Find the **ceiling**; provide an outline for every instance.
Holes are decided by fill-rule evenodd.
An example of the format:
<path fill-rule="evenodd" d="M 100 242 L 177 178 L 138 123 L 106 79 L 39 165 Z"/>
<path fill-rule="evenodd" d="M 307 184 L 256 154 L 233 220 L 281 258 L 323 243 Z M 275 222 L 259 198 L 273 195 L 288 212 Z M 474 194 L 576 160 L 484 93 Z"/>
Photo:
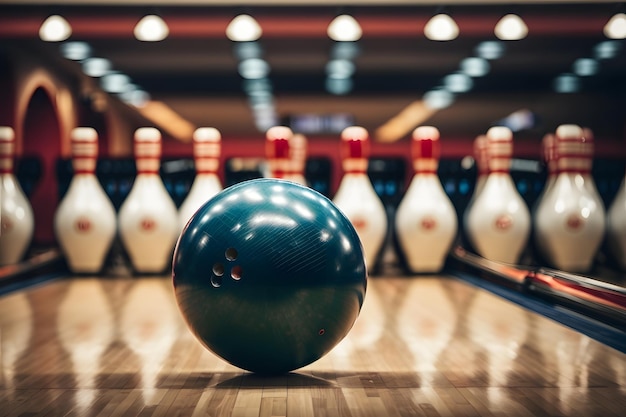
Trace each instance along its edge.
<path fill-rule="evenodd" d="M 515 111 L 527 109 L 536 116 L 535 123 L 518 135 L 539 136 L 562 123 L 576 123 L 593 128 L 598 137 L 624 138 L 626 114 L 626 44 L 620 40 L 621 50 L 614 58 L 600 60 L 598 74 L 579 78 L 581 89 L 579 93 L 556 93 L 553 88 L 556 76 L 571 72 L 577 58 L 594 57 L 595 45 L 608 39 L 602 33 L 603 26 L 621 5 L 615 2 L 543 2 L 501 3 L 497 1 L 470 2 L 396 1 L 344 1 L 345 7 L 330 6 L 328 1 L 287 2 L 283 1 L 212 2 L 199 0 L 182 2 L 106 1 L 17 2 L 0 1 L 0 46 L 18 47 L 30 53 L 45 53 L 61 61 L 58 43 L 44 43 L 37 38 L 38 27 L 49 14 L 62 14 L 73 27 L 72 40 L 84 40 L 93 47 L 93 55 L 110 59 L 114 69 L 128 75 L 133 82 L 147 91 L 153 101 L 162 103 L 190 126 L 215 126 L 226 136 L 260 135 L 240 76 L 233 43 L 223 34 L 232 17 L 243 12 L 254 15 L 264 31 L 259 43 L 270 69 L 269 77 L 275 110 L 281 122 L 288 123 L 303 115 L 314 115 L 327 121 L 334 115 L 348 115 L 353 122 L 364 126 L 380 140 L 404 139 L 416 124 L 433 124 L 445 135 L 471 137 L 484 132 L 492 125 Z M 442 85 L 445 76 L 457 72 L 463 59 L 477 55 L 476 47 L 483 41 L 495 40 L 493 28 L 500 17 L 513 11 L 524 18 L 529 28 L 529 36 L 523 40 L 505 42 L 503 56 L 491 61 L 488 75 L 473 78 L 473 87 L 467 92 L 456 94 L 452 105 L 443 109 L 429 109 L 422 101 L 425 93 Z M 325 91 L 326 67 L 336 43 L 326 35 L 326 26 L 339 12 L 348 12 L 358 20 L 363 30 L 354 62 L 353 88 L 349 93 L 337 95 Z M 423 27 L 432 15 L 442 10 L 451 15 L 459 25 L 460 37 L 450 42 L 430 41 L 423 36 Z M 170 36 L 161 42 L 142 42 L 133 38 L 132 27 L 146 13 L 157 13 L 169 24 Z M 66 69 L 80 71 L 80 64 L 65 63 Z M 389 128 L 389 120 L 397 122 L 395 130 Z"/>

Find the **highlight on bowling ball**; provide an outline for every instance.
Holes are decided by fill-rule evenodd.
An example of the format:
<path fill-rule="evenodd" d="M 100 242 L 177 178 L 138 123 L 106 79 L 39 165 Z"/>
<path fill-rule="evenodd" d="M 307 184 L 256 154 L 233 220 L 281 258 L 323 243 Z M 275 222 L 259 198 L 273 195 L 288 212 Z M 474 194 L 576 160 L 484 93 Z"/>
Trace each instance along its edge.
<path fill-rule="evenodd" d="M 205 347 L 228 362 L 242 369 L 262 374 L 281 374 L 300 368 L 317 360 L 327 353 L 347 335 L 358 316 L 366 293 L 367 273 L 361 243 L 352 224 L 330 200 L 314 190 L 288 181 L 275 179 L 256 179 L 240 183 L 223 190 L 200 207 L 182 231 L 175 249 L 172 268 L 173 283 L 179 308 L 190 329 Z"/>

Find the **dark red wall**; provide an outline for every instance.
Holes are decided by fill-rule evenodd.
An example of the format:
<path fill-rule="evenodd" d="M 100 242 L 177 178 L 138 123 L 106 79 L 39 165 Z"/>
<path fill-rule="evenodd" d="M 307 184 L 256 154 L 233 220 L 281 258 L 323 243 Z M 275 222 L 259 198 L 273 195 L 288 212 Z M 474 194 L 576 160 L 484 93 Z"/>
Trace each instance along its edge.
<path fill-rule="evenodd" d="M 60 155 L 60 130 L 55 111 L 50 98 L 42 88 L 36 90 L 30 101 L 24 122 L 23 139 L 23 156 L 36 157 L 40 159 L 42 166 L 42 178 L 30 197 L 35 217 L 35 231 L 33 239 L 34 244 L 52 244 L 55 240 L 53 230 L 53 216 L 58 204 L 55 165 Z"/>

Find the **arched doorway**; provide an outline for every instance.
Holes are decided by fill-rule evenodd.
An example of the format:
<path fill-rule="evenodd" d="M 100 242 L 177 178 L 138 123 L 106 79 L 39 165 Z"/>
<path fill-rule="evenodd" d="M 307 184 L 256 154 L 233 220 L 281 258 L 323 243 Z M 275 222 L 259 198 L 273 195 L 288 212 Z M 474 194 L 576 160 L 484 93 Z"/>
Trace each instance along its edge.
<path fill-rule="evenodd" d="M 30 198 L 35 218 L 35 231 L 32 242 L 36 245 L 49 245 L 54 243 L 53 218 L 58 202 L 58 190 L 56 178 L 56 162 L 60 154 L 60 124 L 52 101 L 48 93 L 41 87 L 35 90 L 29 102 L 24 119 L 23 132 L 23 161 L 38 161 L 40 169 L 40 179 L 33 189 Z"/>

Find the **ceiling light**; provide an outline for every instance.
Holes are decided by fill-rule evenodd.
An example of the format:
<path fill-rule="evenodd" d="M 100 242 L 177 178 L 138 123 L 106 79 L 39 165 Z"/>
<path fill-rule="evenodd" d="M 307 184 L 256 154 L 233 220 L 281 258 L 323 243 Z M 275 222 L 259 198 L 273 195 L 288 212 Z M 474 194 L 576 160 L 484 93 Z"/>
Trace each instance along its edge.
<path fill-rule="evenodd" d="M 237 16 L 231 21 L 227 27 L 226 32 L 227 37 L 232 41 L 241 42 L 257 41 L 262 36 L 262 28 L 254 18 L 249 15 L 242 14 Z"/>
<path fill-rule="evenodd" d="M 362 35 L 362 30 L 358 22 L 351 15 L 339 15 L 329 25 L 327 29 L 327 33 L 330 38 L 335 41 L 351 42 L 359 40 Z"/>
<path fill-rule="evenodd" d="M 261 58 L 263 54 L 262 48 L 258 42 L 254 41 L 249 41 L 247 42 L 239 42 L 235 44 L 234 49 L 236 57 L 240 60 L 243 60 L 253 58 Z"/>
<path fill-rule="evenodd" d="M 449 15 L 441 13 L 434 16 L 428 21 L 424 28 L 424 34 L 428 39 L 438 41 L 447 41 L 455 39 L 459 33 L 459 29 L 456 23 Z"/>
<path fill-rule="evenodd" d="M 574 93 L 580 91 L 580 79 L 576 76 L 572 74 L 561 74 L 555 79 L 554 84 L 554 91 L 561 93 Z"/>
<path fill-rule="evenodd" d="M 262 78 L 258 79 L 245 79 L 243 82 L 243 89 L 246 93 L 251 94 L 255 92 L 264 91 L 272 91 L 272 86 L 271 81 L 267 78 Z"/>
<path fill-rule="evenodd" d="M 598 71 L 599 65 L 597 61 L 593 59 L 587 58 L 580 58 L 575 61 L 573 65 L 573 71 L 576 75 L 581 76 L 590 76 L 595 75 Z"/>
<path fill-rule="evenodd" d="M 461 71 L 465 74 L 471 77 L 480 77 L 484 76 L 489 73 L 490 68 L 490 64 L 486 59 L 478 57 L 470 57 L 462 60 L 460 64 Z"/>
<path fill-rule="evenodd" d="M 345 59 L 352 60 L 356 58 L 360 53 L 360 49 L 357 42 L 336 42 L 333 46 L 331 53 L 331 57 L 334 59 Z"/>
<path fill-rule="evenodd" d="M 151 42 L 160 41 L 166 38 L 169 33 L 169 29 L 166 23 L 158 15 L 147 15 L 138 22 L 134 29 L 135 38 L 141 41 L 149 41 Z"/>
<path fill-rule="evenodd" d="M 473 86 L 473 80 L 467 75 L 463 73 L 454 73 L 448 75 L 444 77 L 443 82 L 446 89 L 451 92 L 456 93 L 463 93 L 469 91 Z"/>
<path fill-rule="evenodd" d="M 450 106 L 454 101 L 454 94 L 449 91 L 445 89 L 440 88 L 426 92 L 423 97 L 424 103 L 426 107 L 431 109 L 438 110 L 443 109 Z"/>
<path fill-rule="evenodd" d="M 355 70 L 355 65 L 351 61 L 344 59 L 333 59 L 327 63 L 326 68 L 326 72 L 329 77 L 338 78 L 349 78 L 354 74 Z"/>
<path fill-rule="evenodd" d="M 597 44 L 594 49 L 594 55 L 596 59 L 610 59 L 615 57 L 619 51 L 621 47 L 620 42 L 612 40 L 613 41 L 604 41 Z"/>
<path fill-rule="evenodd" d="M 512 132 L 518 132 L 523 130 L 527 130 L 531 129 L 536 126 L 537 122 L 537 118 L 534 113 L 527 109 L 521 109 L 512 113 L 503 119 L 502 119 L 496 124 L 508 127 Z"/>
<path fill-rule="evenodd" d="M 353 82 L 351 78 L 337 78 L 327 77 L 326 82 L 326 90 L 332 94 L 337 95 L 343 95 L 348 93 L 352 90 L 353 86 Z"/>
<path fill-rule="evenodd" d="M 135 107 L 141 107 L 145 106 L 148 101 L 150 100 L 150 96 L 147 92 L 137 88 L 138 89 L 130 89 L 123 92 L 119 95 L 120 99 L 126 103 Z"/>
<path fill-rule="evenodd" d="M 252 58 L 241 61 L 238 68 L 239 74 L 245 79 L 261 79 L 267 77 L 270 71 L 270 68 L 268 63 L 262 59 L 256 58 Z"/>
<path fill-rule="evenodd" d="M 69 38 L 72 32 L 71 26 L 69 25 L 68 21 L 61 16 L 57 15 L 51 15 L 43 22 L 40 28 L 39 33 L 40 38 L 44 41 L 53 42 L 63 41 Z"/>
<path fill-rule="evenodd" d="M 517 15 L 513 14 L 507 14 L 499 20 L 495 27 L 494 32 L 497 37 L 502 40 L 519 40 L 525 38 L 528 33 L 528 28 L 524 21 Z"/>
<path fill-rule="evenodd" d="M 505 47 L 501 41 L 482 41 L 476 48 L 476 54 L 480 57 L 488 60 L 492 60 L 499 59 L 503 55 Z"/>
<path fill-rule="evenodd" d="M 618 13 L 613 16 L 607 23 L 604 27 L 603 31 L 605 35 L 609 38 L 614 39 L 626 39 L 626 14 L 622 13 Z"/>
<path fill-rule="evenodd" d="M 108 59 L 95 57 L 93 58 L 88 58 L 82 62 L 82 68 L 84 73 L 89 76 L 94 77 L 101 77 L 110 72 L 111 70 L 111 63 Z"/>
<path fill-rule="evenodd" d="M 104 90 L 110 93 L 122 93 L 127 90 L 131 82 L 130 78 L 127 75 L 119 73 L 110 73 L 105 75 L 101 79 L 101 85 Z"/>
<path fill-rule="evenodd" d="M 72 42 L 66 42 L 61 45 L 61 53 L 65 58 L 76 61 L 81 61 L 89 57 L 91 53 L 91 47 L 85 42 L 79 42 L 76 41 Z"/>

